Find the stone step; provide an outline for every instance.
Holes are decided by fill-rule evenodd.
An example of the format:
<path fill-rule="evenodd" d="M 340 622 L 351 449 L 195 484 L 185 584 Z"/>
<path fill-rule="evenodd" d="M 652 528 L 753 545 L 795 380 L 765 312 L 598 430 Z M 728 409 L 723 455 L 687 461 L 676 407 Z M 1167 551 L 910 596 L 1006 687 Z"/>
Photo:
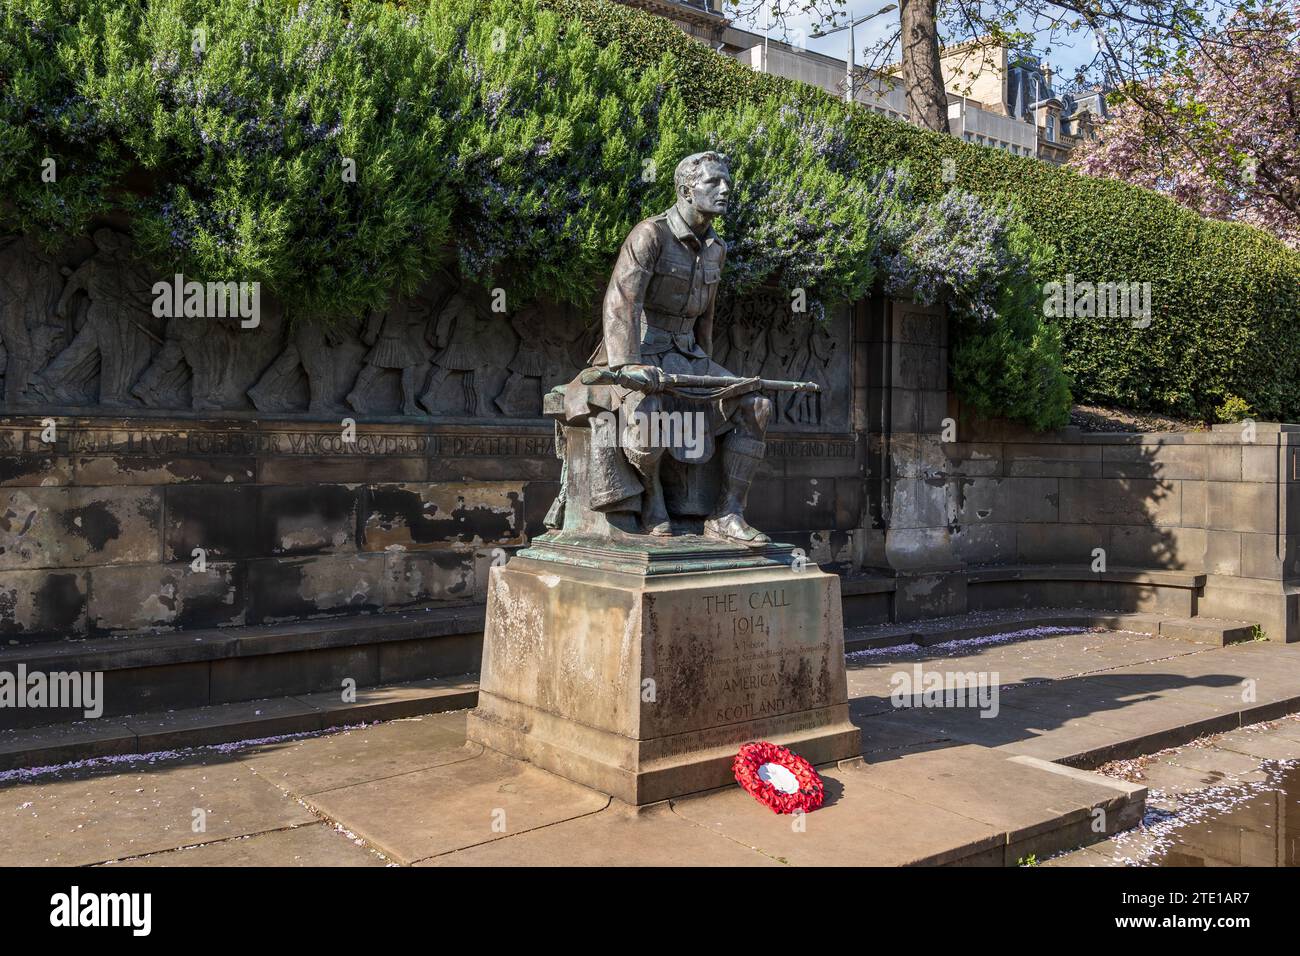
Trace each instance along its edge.
<path fill-rule="evenodd" d="M 315 732 L 334 728 L 473 707 L 477 699 L 477 682 L 472 674 L 357 689 L 354 701 L 344 702 L 341 691 L 336 691 L 241 702 L 24 729 L 0 730 L 0 772 L 56 765 L 93 758 L 157 753 L 195 747 Z"/>
<path fill-rule="evenodd" d="M 1248 621 L 1228 620 L 1204 617 L 1193 618 L 1168 618 L 1160 621 L 1160 636 L 1193 643 L 1223 646 L 1255 640 L 1258 632 L 1256 624 Z"/>
<path fill-rule="evenodd" d="M 485 609 L 479 604 L 263 625 L 24 644 L 0 648 L 0 672 L 57 674 L 73 672 L 102 675 L 103 719 L 312 694 L 337 694 L 346 680 L 359 689 L 451 676 L 478 670 Z M 0 707 L 0 730 L 68 723 L 84 719 L 84 709 Z"/>

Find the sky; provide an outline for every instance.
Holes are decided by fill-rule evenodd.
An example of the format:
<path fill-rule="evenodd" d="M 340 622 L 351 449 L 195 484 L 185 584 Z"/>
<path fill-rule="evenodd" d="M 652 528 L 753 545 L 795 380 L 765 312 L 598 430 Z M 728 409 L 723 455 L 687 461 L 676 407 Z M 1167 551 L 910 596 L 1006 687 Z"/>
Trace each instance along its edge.
<path fill-rule="evenodd" d="M 1095 42 L 1090 34 L 1079 33 L 1072 36 L 1058 36 L 1058 42 L 1045 57 L 1057 75 L 1063 79 L 1072 76 L 1077 67 L 1091 62 L 1095 54 Z M 844 59 L 847 53 L 848 31 L 843 31 L 832 36 L 818 39 L 810 38 L 815 19 L 813 15 L 803 14 L 788 18 L 792 30 L 803 29 L 807 47 L 811 50 Z M 899 12 L 895 10 L 876 18 L 858 28 L 856 34 L 858 53 L 857 62 L 861 63 L 872 45 L 899 27 Z M 845 10 L 854 14 L 855 18 L 864 16 L 888 4 L 889 0 L 847 0 Z M 758 15 L 747 20 L 736 18 L 736 25 L 759 34 L 764 33 L 764 16 Z M 1050 43 L 1050 38 L 1045 31 L 1038 38 L 1033 52 L 1041 55 Z M 775 39 L 785 39 L 780 28 L 774 28 L 771 35 Z M 1022 29 L 1032 30 L 1032 23 L 1022 21 Z M 893 61 L 898 59 L 898 50 L 894 51 Z M 840 22 L 848 22 L 847 16 L 842 16 Z M 792 31 L 790 42 L 797 40 Z"/>

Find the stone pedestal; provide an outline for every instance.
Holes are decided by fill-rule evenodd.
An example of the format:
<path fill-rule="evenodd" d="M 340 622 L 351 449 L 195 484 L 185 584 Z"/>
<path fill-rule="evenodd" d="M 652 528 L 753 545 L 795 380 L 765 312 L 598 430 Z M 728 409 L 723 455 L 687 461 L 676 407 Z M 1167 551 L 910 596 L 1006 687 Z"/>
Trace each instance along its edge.
<path fill-rule="evenodd" d="M 686 535 L 657 543 L 632 535 L 624 543 L 574 539 L 552 532 L 491 574 L 478 708 L 468 718 L 469 739 L 637 805 L 732 784 L 731 762 L 740 744 L 761 739 L 786 745 L 816 765 L 859 755 L 859 731 L 849 722 L 838 577 L 795 560 L 788 545 L 755 550 Z"/>

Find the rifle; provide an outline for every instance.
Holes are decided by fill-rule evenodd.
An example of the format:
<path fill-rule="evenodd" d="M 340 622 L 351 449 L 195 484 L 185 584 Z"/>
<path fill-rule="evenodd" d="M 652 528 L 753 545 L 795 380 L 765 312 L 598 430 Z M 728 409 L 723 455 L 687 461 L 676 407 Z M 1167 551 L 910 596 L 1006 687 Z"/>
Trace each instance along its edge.
<path fill-rule="evenodd" d="M 662 383 L 660 390 L 688 398 L 708 400 L 756 391 L 800 392 L 821 393 L 821 386 L 816 383 L 764 379 L 756 377 L 707 376 L 667 373 L 660 371 Z M 578 378 L 583 385 L 614 385 L 648 393 L 654 391 L 643 383 L 629 378 L 623 371 L 604 367 L 594 367 L 584 370 Z M 707 389 L 712 391 L 706 394 L 685 392 L 684 389 Z"/>

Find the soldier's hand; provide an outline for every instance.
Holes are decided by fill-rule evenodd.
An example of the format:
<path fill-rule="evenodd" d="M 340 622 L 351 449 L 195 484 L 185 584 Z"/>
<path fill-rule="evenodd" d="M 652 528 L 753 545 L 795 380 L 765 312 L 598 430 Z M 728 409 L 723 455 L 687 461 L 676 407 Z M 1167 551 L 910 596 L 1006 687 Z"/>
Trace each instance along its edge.
<path fill-rule="evenodd" d="M 645 365 L 627 365 L 620 370 L 620 378 L 630 387 L 648 394 L 660 391 L 663 385 L 663 373 L 658 367 Z"/>

